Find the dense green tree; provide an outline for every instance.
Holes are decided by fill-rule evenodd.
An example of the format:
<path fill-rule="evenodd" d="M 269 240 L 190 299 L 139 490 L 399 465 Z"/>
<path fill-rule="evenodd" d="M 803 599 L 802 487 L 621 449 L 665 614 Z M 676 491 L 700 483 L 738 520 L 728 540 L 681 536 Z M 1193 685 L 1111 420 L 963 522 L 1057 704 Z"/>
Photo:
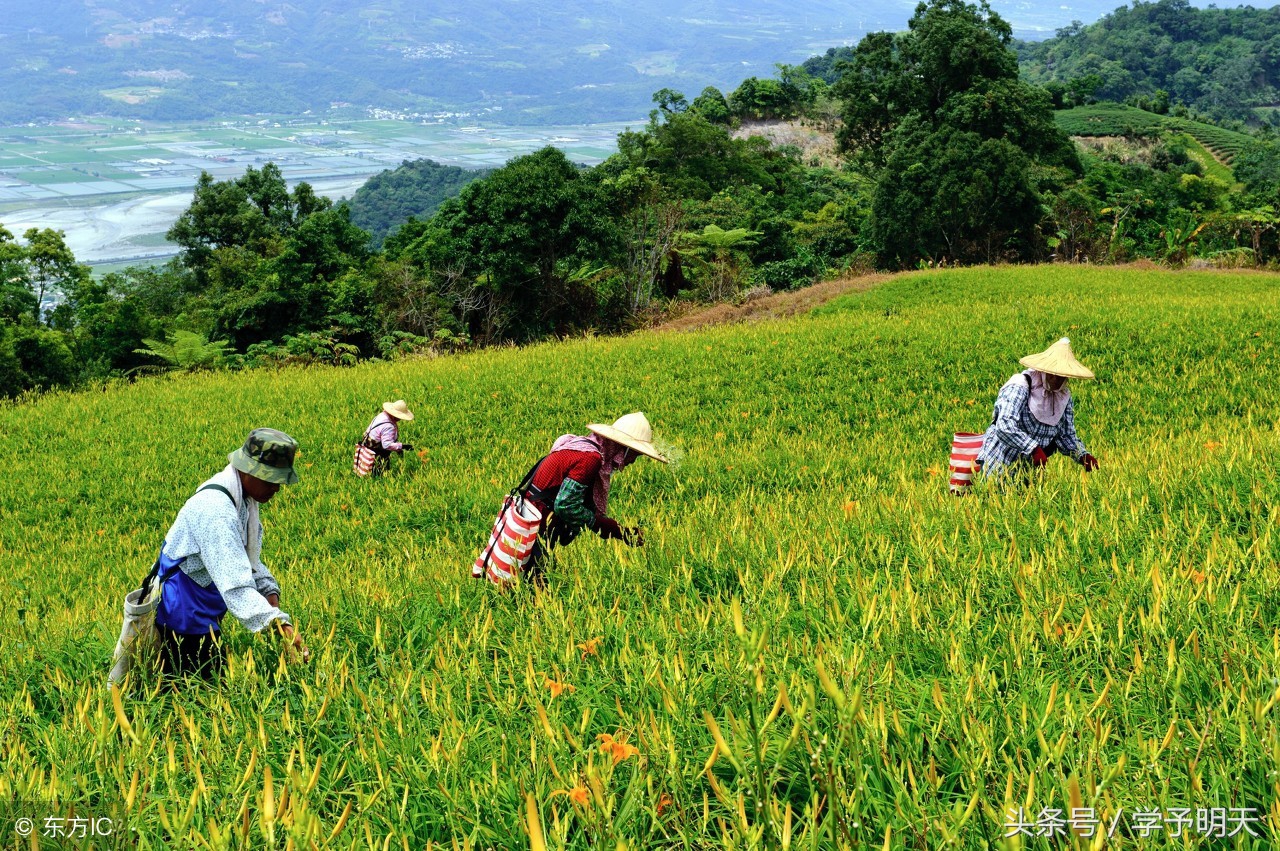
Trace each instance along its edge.
<path fill-rule="evenodd" d="M 710 122 L 716 124 L 727 124 L 731 118 L 731 114 L 727 100 L 720 90 L 712 86 L 708 86 L 696 97 L 691 105 L 692 110 Z"/>
<path fill-rule="evenodd" d="M 17 323 L 21 317 L 39 318 L 39 301 L 29 284 L 25 247 L 16 240 L 8 230 L 0 225 L 0 322 Z M 10 350 L 13 344 L 11 338 L 9 342 Z"/>
<path fill-rule="evenodd" d="M 206 172 L 202 172 L 195 187 L 192 204 L 183 212 L 166 234 L 167 239 L 181 247 L 183 263 L 203 277 L 208 274 L 216 250 L 225 247 L 241 247 L 262 255 L 267 252 L 266 245 L 275 234 L 260 208 L 251 202 L 248 191 L 236 180 L 216 181 Z"/>
<path fill-rule="evenodd" d="M 33 317 L 38 323 L 41 319 L 41 311 L 51 311 L 53 307 L 46 307 L 46 303 L 62 297 L 90 275 L 86 266 L 77 262 L 74 255 L 65 242 L 65 235 L 61 230 L 30 228 L 24 234 L 26 244 L 23 259 L 25 270 L 25 279 L 33 294 L 36 305 Z"/>
<path fill-rule="evenodd" d="M 1244 185 L 1247 192 L 1265 203 L 1274 203 L 1280 200 L 1280 148 L 1274 144 L 1256 143 L 1241 151 L 1236 157 L 1233 163 L 1234 176 Z"/>
<path fill-rule="evenodd" d="M 73 385 L 77 379 L 79 368 L 62 332 L 31 324 L 24 324 L 11 327 L 12 349 L 21 377 L 17 386 L 12 388 L 10 395 L 25 390 L 36 390 L 43 391 Z"/>
<path fill-rule="evenodd" d="M 1032 259 L 1044 247 L 1036 238 L 1043 193 L 1056 189 L 1081 169 L 1074 147 L 1053 122 L 1049 94 L 1019 81 L 1009 26 L 984 3 L 975 6 L 959 0 L 933 0 L 919 4 L 904 35 L 872 34 L 860 43 L 834 91 L 844 99 L 845 130 L 839 140 L 843 148 L 857 153 L 876 181 L 870 232 L 883 262 L 900 266 L 945 258 L 953 262 L 989 262 L 999 259 Z"/>
<path fill-rule="evenodd" d="M 14 344 L 15 326 L 5 323 L 0 323 L 0 398 L 11 398 L 18 395 L 29 387 L 28 378 L 24 371 L 15 351 Z"/>
<path fill-rule="evenodd" d="M 663 88 L 654 93 L 652 97 L 653 102 L 661 112 L 669 114 L 685 112 L 689 107 L 689 103 L 683 94 L 670 88 Z"/>
<path fill-rule="evenodd" d="M 893 265 L 909 265 L 921 259 L 973 262 L 990 262 L 1031 257 L 1033 227 L 1038 219 L 1039 196 L 1031 178 L 1031 163 L 1026 153 L 1008 138 L 984 138 L 981 134 L 945 126 L 937 130 L 926 126 L 904 126 L 876 188 L 870 232 L 883 258 Z"/>
<path fill-rule="evenodd" d="M 491 297 L 491 309 L 475 331 L 480 338 L 525 340 L 577 325 L 583 315 L 594 315 L 594 297 L 588 289 L 572 281 L 572 272 L 596 257 L 608 253 L 615 235 L 599 192 L 559 150 L 551 147 L 514 159 L 482 180 L 470 184 L 455 198 L 446 202 L 420 236 L 404 253 L 435 274 L 464 274 L 484 287 Z M 687 113 L 678 113 L 672 119 L 683 119 Z"/>
<path fill-rule="evenodd" d="M 282 248 L 284 239 L 299 223 L 331 206 L 329 199 L 316 195 L 308 183 L 301 183 L 290 193 L 279 169 L 271 162 L 259 170 L 250 166 L 242 177 L 217 182 L 206 172 L 202 172 L 194 190 L 192 202 L 165 235 L 182 248 L 181 261 L 203 279 L 212 273 L 218 248 L 233 248 L 247 250 L 263 258 L 275 257 Z"/>
<path fill-rule="evenodd" d="M 119 273 L 111 273 L 98 282 L 87 278 L 69 295 L 67 303 L 72 312 L 71 345 L 77 360 L 87 372 L 97 377 L 127 372 L 145 363 L 135 352 L 144 337 L 158 333 L 161 324 L 146 308 L 142 300 L 128 290 L 127 280 Z"/>

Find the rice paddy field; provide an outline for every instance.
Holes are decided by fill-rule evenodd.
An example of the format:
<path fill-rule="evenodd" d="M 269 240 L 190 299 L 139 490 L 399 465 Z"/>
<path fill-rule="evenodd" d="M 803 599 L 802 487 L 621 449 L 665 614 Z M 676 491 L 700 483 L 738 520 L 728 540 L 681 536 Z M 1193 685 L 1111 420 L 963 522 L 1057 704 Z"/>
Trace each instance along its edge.
<path fill-rule="evenodd" d="M 682 333 L 648 333 L 358 367 L 176 377 L 0 408 L 0 444 L 9 472 L 0 497 L 0 799 L 6 820 L 32 819 L 26 839 L 0 823 L 2 848 L 686 849 L 1274 847 L 1280 831 L 1280 464 L 1277 323 L 1280 277 L 1266 275 L 1056 266 L 904 274 L 795 318 Z M 227 668 L 220 684 L 166 688 L 145 677 L 114 693 L 105 684 L 124 594 L 145 575 L 179 506 L 255 425 L 282 428 L 301 442 L 300 482 L 264 507 L 265 561 L 283 583 L 282 599 L 315 654 L 308 665 L 289 664 L 276 641 L 226 623 Z M 646 531 L 641 549 L 586 537 L 556 553 L 546 590 L 498 590 L 468 577 L 502 497 L 560 434 L 642 409 L 680 460 L 666 467 L 643 460 L 615 476 L 610 514 Z M 946 482 L 951 432 L 983 430 L 996 392 L 1025 356 L 1066 335 L 1098 380 L 1074 383 L 1077 427 L 1102 467 L 1092 474 L 1058 457 L 1032 485 L 950 496 Z M 381 481 L 351 474 L 352 445 L 383 401 L 404 397 L 418 416 L 401 433 L 418 451 Z M 47 817 L 112 817 L 113 835 L 72 839 L 39 835 Z"/>

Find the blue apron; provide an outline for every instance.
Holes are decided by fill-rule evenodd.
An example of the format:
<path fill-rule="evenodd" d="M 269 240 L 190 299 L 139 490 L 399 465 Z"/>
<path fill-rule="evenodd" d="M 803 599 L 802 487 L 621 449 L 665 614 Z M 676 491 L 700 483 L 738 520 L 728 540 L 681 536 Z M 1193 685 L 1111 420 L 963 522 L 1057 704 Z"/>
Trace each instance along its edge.
<path fill-rule="evenodd" d="M 152 572 L 162 583 L 160 599 L 154 622 L 177 633 L 187 635 L 207 635 L 220 632 L 220 621 L 227 611 L 226 605 L 214 582 L 203 588 L 180 569 L 185 558 L 174 559 L 166 555 L 163 544 Z M 230 493 L 220 486 L 210 485 L 200 489 L 215 489 L 223 491 L 231 499 Z"/>

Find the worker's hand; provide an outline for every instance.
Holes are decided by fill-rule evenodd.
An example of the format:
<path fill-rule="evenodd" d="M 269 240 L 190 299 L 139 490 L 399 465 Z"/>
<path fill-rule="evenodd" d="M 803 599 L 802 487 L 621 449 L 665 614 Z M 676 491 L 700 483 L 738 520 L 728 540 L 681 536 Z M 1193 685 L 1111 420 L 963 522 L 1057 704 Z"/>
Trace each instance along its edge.
<path fill-rule="evenodd" d="M 643 530 L 638 527 L 631 527 L 621 529 L 621 538 L 626 545 L 633 547 L 639 547 L 644 545 L 644 537 Z"/>
<path fill-rule="evenodd" d="M 310 651 L 303 642 L 299 633 L 289 624 L 280 624 L 280 630 L 288 644 L 291 654 L 296 654 L 299 659 L 304 663 L 308 662 L 311 655 Z"/>
<path fill-rule="evenodd" d="M 414 452 L 414 446 L 406 443 L 402 445 L 400 452 Z"/>
<path fill-rule="evenodd" d="M 1043 467 L 1047 462 L 1049 457 L 1042 448 L 1036 447 L 1030 455 L 1030 460 L 1033 466 L 1038 467 Z"/>
<path fill-rule="evenodd" d="M 275 608 L 279 608 L 279 595 L 275 593 L 264 595 L 267 601 L 271 606 Z"/>
<path fill-rule="evenodd" d="M 1099 467 L 1099 463 L 1095 456 L 1087 453 L 1081 457 L 1080 461 L 1085 471 L 1091 471 L 1095 470 Z"/>

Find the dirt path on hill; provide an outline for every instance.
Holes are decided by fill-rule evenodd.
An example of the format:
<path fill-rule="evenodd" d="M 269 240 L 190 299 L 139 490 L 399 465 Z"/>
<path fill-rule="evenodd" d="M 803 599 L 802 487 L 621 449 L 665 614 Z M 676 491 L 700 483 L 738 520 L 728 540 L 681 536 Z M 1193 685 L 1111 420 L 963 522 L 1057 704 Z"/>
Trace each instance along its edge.
<path fill-rule="evenodd" d="M 668 321 L 654 327 L 654 331 L 688 332 L 718 325 L 790 317 L 802 313 L 847 293 L 864 291 L 893 277 L 888 274 L 867 274 L 824 282 L 798 290 L 779 293 L 751 300 L 743 304 L 718 304 Z"/>

